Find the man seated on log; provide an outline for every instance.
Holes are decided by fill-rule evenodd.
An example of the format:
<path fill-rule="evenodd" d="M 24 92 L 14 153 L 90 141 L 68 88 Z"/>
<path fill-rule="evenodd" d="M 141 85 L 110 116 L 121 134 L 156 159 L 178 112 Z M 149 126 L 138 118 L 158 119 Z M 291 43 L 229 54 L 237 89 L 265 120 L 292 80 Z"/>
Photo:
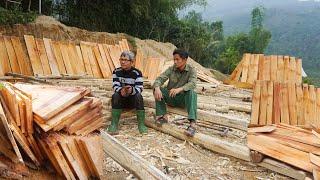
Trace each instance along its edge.
<path fill-rule="evenodd" d="M 197 95 L 194 90 L 196 87 L 197 74 L 195 68 L 188 64 L 187 65 L 188 54 L 186 51 L 179 49 L 175 49 L 173 55 L 174 65 L 165 70 L 159 77 L 157 77 L 153 85 L 154 91 L 154 95 L 156 102 L 156 124 L 160 126 L 164 123 L 168 123 L 168 119 L 166 105 L 167 104 L 171 106 L 186 108 L 188 115 L 188 120 L 190 121 L 190 125 L 184 133 L 189 136 L 194 136 L 196 130 L 195 125 L 197 117 Z M 167 87 L 160 87 L 169 79 Z"/>
<path fill-rule="evenodd" d="M 141 134 L 147 134 L 147 128 L 145 125 L 145 112 L 144 107 L 143 98 L 141 94 L 143 90 L 143 79 L 141 71 L 133 67 L 134 54 L 130 51 L 123 51 L 119 59 L 121 67 L 117 68 L 113 71 L 113 85 L 114 93 L 112 96 L 112 120 L 111 124 L 108 129 L 109 134 L 113 135 L 118 134 L 118 126 L 121 113 L 123 108 L 130 109 L 135 108 L 138 122 L 138 129 Z"/>

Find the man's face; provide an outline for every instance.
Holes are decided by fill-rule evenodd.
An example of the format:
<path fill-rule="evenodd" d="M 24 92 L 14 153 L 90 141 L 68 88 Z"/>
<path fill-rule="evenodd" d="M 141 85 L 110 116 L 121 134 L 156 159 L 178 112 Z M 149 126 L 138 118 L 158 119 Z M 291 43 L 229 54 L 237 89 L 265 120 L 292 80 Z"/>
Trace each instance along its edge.
<path fill-rule="evenodd" d="M 121 64 L 122 69 L 127 70 L 128 70 L 132 67 L 133 63 L 133 61 L 128 59 L 129 58 L 121 56 L 119 60 L 120 62 L 120 66 Z"/>
<path fill-rule="evenodd" d="M 182 70 L 185 66 L 187 62 L 187 59 L 181 58 L 179 54 L 175 54 L 174 56 L 173 54 L 174 64 L 175 64 L 177 68 Z"/>

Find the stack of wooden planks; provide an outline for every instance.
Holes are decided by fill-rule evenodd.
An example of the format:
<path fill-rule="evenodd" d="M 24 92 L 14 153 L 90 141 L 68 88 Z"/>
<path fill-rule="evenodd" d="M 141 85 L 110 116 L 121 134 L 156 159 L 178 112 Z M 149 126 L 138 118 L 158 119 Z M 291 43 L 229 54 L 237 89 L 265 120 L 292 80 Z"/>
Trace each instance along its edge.
<path fill-rule="evenodd" d="M 253 54 L 245 53 L 241 61 L 232 73 L 229 80 L 228 84 L 233 84 L 239 82 L 253 84 L 255 80 L 265 80 L 283 82 L 289 82 L 302 83 L 302 60 L 298 58 L 287 56 L 282 56 L 276 55 L 266 56 L 262 54 Z"/>
<path fill-rule="evenodd" d="M 10 36 L 0 36 L 0 58 L 4 60 L 0 62 L 0 76 L 4 76 L 8 72 L 12 72 L 27 75 L 58 75 L 62 74 L 81 75 L 85 74 L 92 77 L 101 78 L 107 78 L 111 77 L 113 69 L 119 66 L 119 57 L 122 51 L 130 49 L 126 39 L 122 39 L 118 44 L 114 45 L 100 44 L 88 42 L 80 42 L 80 46 L 72 42 L 56 41 L 46 38 L 41 39 L 35 38 L 31 35 L 24 35 L 24 41 L 18 37 Z"/>
<path fill-rule="evenodd" d="M 14 164 L 20 164 L 24 167 L 25 161 L 32 161 L 36 166 L 40 166 L 45 163 L 44 159 L 49 159 L 52 164 L 59 174 L 64 176 L 67 179 L 86 179 L 91 176 L 100 178 L 102 169 L 102 161 L 100 149 L 94 148 L 101 146 L 100 136 L 96 135 L 92 135 L 92 132 L 104 126 L 105 121 L 102 117 L 102 102 L 98 98 L 90 97 L 86 97 L 91 91 L 86 88 L 79 88 L 46 86 L 25 84 L 17 84 L 13 85 L 6 82 L 1 82 L 0 93 L 0 117 L 1 121 L 0 126 L 0 152 Z M 0 164 L 2 162 L 0 157 Z"/>
<path fill-rule="evenodd" d="M 312 85 L 304 84 L 302 85 L 294 83 L 283 83 L 268 81 L 256 81 L 254 85 L 254 90 L 253 92 L 252 105 L 251 124 L 267 125 L 274 124 L 283 123 L 293 125 L 300 125 L 308 127 L 313 126 L 320 127 L 320 88 L 316 88 Z"/>
<path fill-rule="evenodd" d="M 307 130 L 300 128 L 288 125 L 282 124 L 277 125 L 260 127 L 250 128 L 248 130 L 247 143 L 249 148 L 276 159 L 308 172 L 318 174 L 320 169 L 320 140 L 319 135 L 316 131 L 312 130 Z"/>
<path fill-rule="evenodd" d="M 50 161 L 57 173 L 67 179 L 90 179 L 90 177 L 101 177 L 103 168 L 103 156 L 104 156 L 102 144 L 102 140 L 100 136 L 95 134 L 85 137 L 71 136 L 67 136 L 62 134 L 56 133 L 51 133 L 46 135 L 43 137 L 39 138 L 39 143 L 42 149 Z"/>
<path fill-rule="evenodd" d="M 70 41 L 56 41 L 46 38 L 41 39 L 35 38 L 31 35 L 24 35 L 24 40 L 14 36 L 0 36 L 0 57 L 3 61 L 0 61 L 0 76 L 4 76 L 6 73 L 11 72 L 30 76 L 31 75 L 58 76 L 67 74 L 70 75 L 85 75 L 96 78 L 111 78 L 113 69 L 120 67 L 119 57 L 122 51 L 129 50 L 128 40 L 123 39 L 114 45 L 102 44 L 82 41 L 78 44 Z M 137 48 L 135 66 L 142 71 L 144 77 L 150 80 L 154 80 L 157 76 L 173 63 L 172 61 L 168 62 L 161 58 L 144 56 L 141 50 Z M 201 71 L 198 71 L 198 75 L 199 79 L 207 82 L 218 83 L 218 81 Z"/>
<path fill-rule="evenodd" d="M 38 85 L 32 85 L 16 83 L 14 86 L 19 89 L 32 95 L 32 101 L 34 116 L 34 120 L 41 129 L 46 132 L 50 130 L 58 131 L 63 130 L 70 134 L 82 135 L 86 135 L 99 128 L 104 125 L 104 121 L 101 114 L 102 106 L 102 102 L 98 98 L 90 97 L 85 97 L 85 95 L 89 94 L 90 90 L 86 88 L 75 87 L 61 87 Z"/>

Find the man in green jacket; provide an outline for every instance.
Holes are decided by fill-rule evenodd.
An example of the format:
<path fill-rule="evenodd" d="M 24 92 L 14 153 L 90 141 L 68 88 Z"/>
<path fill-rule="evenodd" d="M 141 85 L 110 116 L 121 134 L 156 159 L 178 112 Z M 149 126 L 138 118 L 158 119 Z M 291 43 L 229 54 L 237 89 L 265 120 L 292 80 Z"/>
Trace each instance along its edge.
<path fill-rule="evenodd" d="M 174 65 L 170 67 L 158 77 L 156 79 L 153 85 L 154 91 L 154 95 L 156 102 L 156 123 L 159 125 L 168 122 L 166 104 L 170 105 L 170 106 L 186 108 L 188 115 L 188 120 L 190 121 L 190 125 L 185 132 L 187 136 L 194 136 L 196 130 L 195 125 L 197 117 L 197 95 L 194 90 L 196 87 L 197 74 L 195 68 L 188 64 L 187 65 L 188 54 L 185 50 L 177 49 L 173 53 Z M 164 88 L 160 87 L 169 79 L 168 85 Z"/>

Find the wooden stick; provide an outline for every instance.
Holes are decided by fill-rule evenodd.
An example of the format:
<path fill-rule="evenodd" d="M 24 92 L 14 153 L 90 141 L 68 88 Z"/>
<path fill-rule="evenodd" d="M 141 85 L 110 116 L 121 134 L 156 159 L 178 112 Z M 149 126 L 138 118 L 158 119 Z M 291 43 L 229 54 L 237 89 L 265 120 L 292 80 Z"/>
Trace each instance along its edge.
<path fill-rule="evenodd" d="M 122 166 L 129 171 L 134 174 L 137 178 L 142 179 L 171 179 L 168 177 L 162 172 L 158 169 L 153 166 L 147 161 L 142 158 L 137 154 L 124 146 L 116 139 L 105 132 L 103 131 L 101 134 L 103 141 L 103 147 L 105 152 Z"/>

